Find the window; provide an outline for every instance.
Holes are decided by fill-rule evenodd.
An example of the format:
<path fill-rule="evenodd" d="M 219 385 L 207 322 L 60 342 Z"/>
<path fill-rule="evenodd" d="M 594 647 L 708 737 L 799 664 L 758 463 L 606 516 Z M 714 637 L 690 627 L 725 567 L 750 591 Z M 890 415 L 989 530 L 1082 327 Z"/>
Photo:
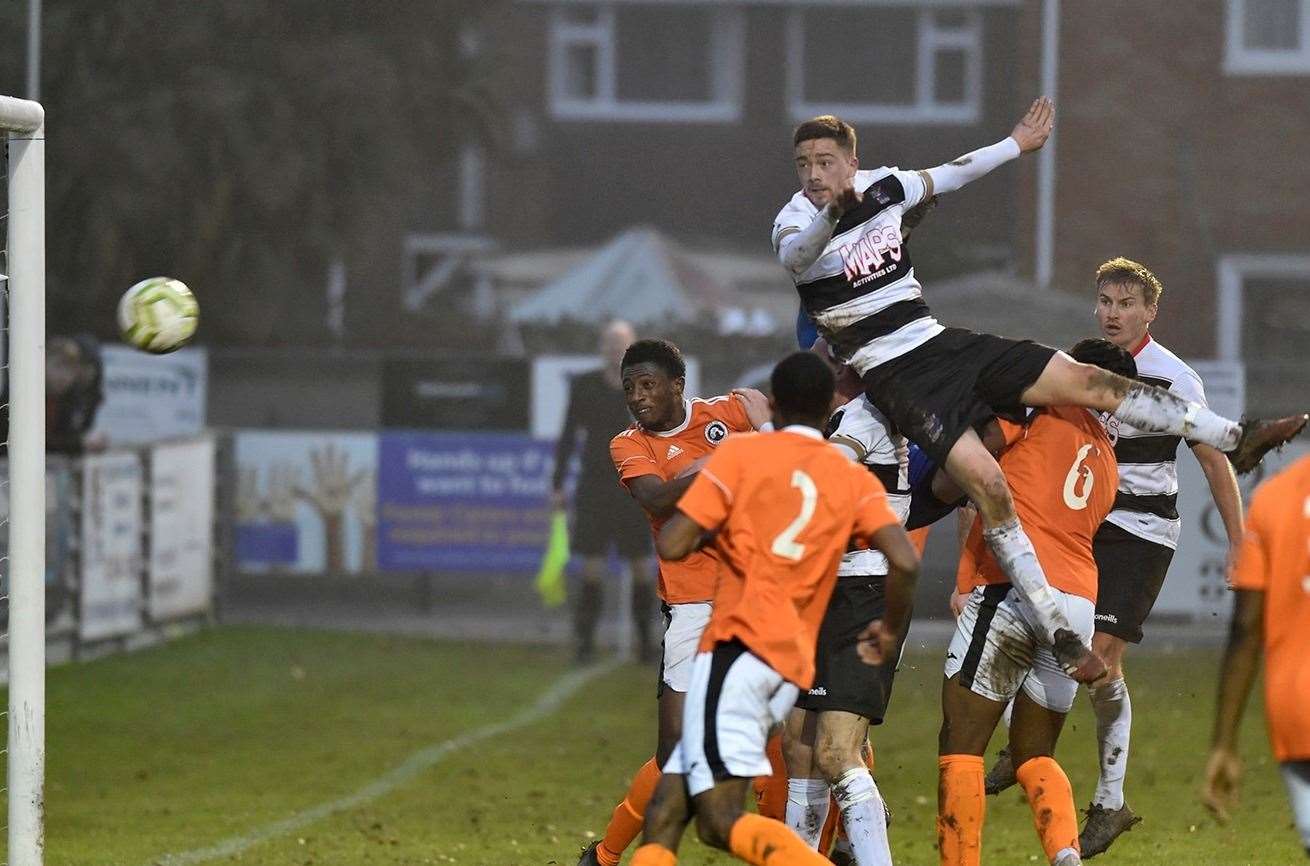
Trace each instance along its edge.
<path fill-rule="evenodd" d="M 1310 254 L 1255 253 L 1223 255 L 1218 261 L 1216 310 L 1218 354 L 1221 360 L 1242 361 L 1247 371 L 1247 403 L 1273 415 L 1297 410 L 1304 398 L 1304 362 L 1310 342 Z"/>
<path fill-rule="evenodd" d="M 1231 74 L 1310 74 L 1310 0 L 1227 0 L 1225 71 Z"/>
<path fill-rule="evenodd" d="M 677 4 L 646 5 L 626 3 L 620 6 L 560 6 L 552 12 L 549 59 L 549 91 L 552 114 L 558 119 L 675 122 L 731 122 L 741 117 L 744 21 L 741 9 Z"/>
<path fill-rule="evenodd" d="M 800 121 L 819 114 L 834 113 L 851 122 L 882 123 L 977 123 L 981 113 L 982 69 L 982 20 L 977 9 L 931 9 L 903 6 L 832 6 L 793 10 L 788 24 L 787 81 L 789 107 L 793 120 Z"/>

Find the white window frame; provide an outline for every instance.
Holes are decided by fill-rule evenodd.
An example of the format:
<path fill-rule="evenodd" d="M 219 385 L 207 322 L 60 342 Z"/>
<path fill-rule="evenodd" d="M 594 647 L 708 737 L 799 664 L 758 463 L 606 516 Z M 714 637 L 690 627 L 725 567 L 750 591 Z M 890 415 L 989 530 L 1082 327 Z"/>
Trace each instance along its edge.
<path fill-rule="evenodd" d="M 910 103 L 858 102 L 812 102 L 805 99 L 805 17 L 811 11 L 795 7 L 789 14 L 786 55 L 788 108 L 793 121 L 802 121 L 820 114 L 835 114 L 850 122 L 888 124 L 974 124 L 980 121 L 982 111 L 983 51 L 983 19 L 978 9 L 965 6 L 934 5 L 918 8 L 917 35 L 917 53 L 918 73 L 915 84 L 915 101 Z M 934 100 L 935 76 L 934 53 L 939 49 L 963 49 L 965 53 L 965 100 L 961 103 L 939 103 Z M 966 21 L 962 27 L 940 27 L 935 20 L 934 11 L 958 11 L 965 15 Z"/>
<path fill-rule="evenodd" d="M 1227 0 L 1226 21 L 1226 35 L 1224 72 L 1231 75 L 1310 75 L 1310 0 L 1299 0 L 1301 5 L 1299 47 L 1292 49 L 1247 48 L 1244 43 L 1245 0 Z"/>
<path fill-rule="evenodd" d="M 551 14 L 548 45 L 548 93 L 552 117 L 561 120 L 640 122 L 688 122 L 719 123 L 736 122 L 741 118 L 744 71 L 744 44 L 745 22 L 743 10 L 738 7 L 716 6 L 712 8 L 713 29 L 702 36 L 709 55 L 712 99 L 705 101 L 643 100 L 621 99 L 618 92 L 617 13 L 615 5 L 592 4 L 597 14 L 594 22 L 580 23 L 568 20 L 565 7 L 556 7 Z M 568 50 L 575 45 L 593 46 L 596 50 L 596 97 L 579 98 L 566 92 Z M 572 9 L 582 4 L 568 4 Z"/>
<path fill-rule="evenodd" d="M 1262 278 L 1286 276 L 1310 278 L 1310 254 L 1245 253 L 1221 255 L 1217 265 L 1216 291 L 1216 345 L 1219 359 L 1229 361 L 1241 361 L 1245 281 L 1249 278 Z"/>

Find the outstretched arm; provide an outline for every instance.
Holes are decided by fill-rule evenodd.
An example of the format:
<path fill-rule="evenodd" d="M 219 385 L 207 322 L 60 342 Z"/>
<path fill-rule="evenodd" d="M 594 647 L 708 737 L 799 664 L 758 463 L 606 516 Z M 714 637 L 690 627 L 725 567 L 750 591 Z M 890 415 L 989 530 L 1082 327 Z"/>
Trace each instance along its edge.
<path fill-rule="evenodd" d="M 1025 153 L 1040 149 L 1048 139 L 1054 124 L 1054 104 L 1048 97 L 1042 97 L 1036 100 L 1008 137 L 1000 142 L 974 151 L 945 164 L 920 172 L 925 178 L 925 200 L 933 195 L 955 191 L 967 184 L 984 176 L 1005 163 Z"/>

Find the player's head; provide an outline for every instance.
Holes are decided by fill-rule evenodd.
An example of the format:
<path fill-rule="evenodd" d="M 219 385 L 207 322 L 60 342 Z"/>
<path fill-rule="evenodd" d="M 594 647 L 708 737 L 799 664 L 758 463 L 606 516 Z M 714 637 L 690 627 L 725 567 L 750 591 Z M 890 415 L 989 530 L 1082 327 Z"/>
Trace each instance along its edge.
<path fill-rule="evenodd" d="M 836 190 L 853 177 L 858 165 L 856 132 L 851 125 L 832 115 L 823 115 L 806 121 L 798 126 L 793 137 L 794 161 L 803 192 L 816 207 L 824 207 L 832 198 Z"/>
<path fill-rule="evenodd" d="M 1085 339 L 1076 344 L 1069 353 L 1076 361 L 1096 366 L 1129 379 L 1135 379 L 1137 375 L 1136 363 L 1131 353 L 1126 349 L 1107 340 L 1099 339 Z"/>
<path fill-rule="evenodd" d="M 828 364 L 813 352 L 797 352 L 788 356 L 776 365 L 771 375 L 771 402 L 775 427 L 780 427 L 793 424 L 800 424 L 822 430 L 826 425 L 834 395 L 834 376 Z"/>
<path fill-rule="evenodd" d="M 1102 335 L 1116 345 L 1132 350 L 1143 341 L 1158 312 L 1158 304 L 1163 288 L 1157 277 L 1143 265 L 1123 257 L 1117 257 L 1099 265 L 1096 274 L 1097 303 L 1095 313 Z"/>
<path fill-rule="evenodd" d="M 609 365 L 619 365 L 626 351 L 636 340 L 635 332 L 631 324 L 623 320 L 612 320 L 601 331 L 599 343 L 599 353 Z"/>
<path fill-rule="evenodd" d="M 621 378 L 627 406 L 637 423 L 643 428 L 657 432 L 671 429 L 681 422 L 683 415 L 683 392 L 685 384 L 685 363 L 678 348 L 666 340 L 644 339 L 632 343 L 623 354 L 621 365 Z"/>

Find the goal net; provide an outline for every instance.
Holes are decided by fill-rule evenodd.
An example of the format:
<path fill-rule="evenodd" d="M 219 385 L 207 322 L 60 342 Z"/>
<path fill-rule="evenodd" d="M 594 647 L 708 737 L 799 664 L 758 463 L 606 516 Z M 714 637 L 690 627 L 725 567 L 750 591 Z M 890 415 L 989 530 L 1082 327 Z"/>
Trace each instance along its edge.
<path fill-rule="evenodd" d="M 0 489 L 7 553 L 0 561 L 7 604 L 8 709 L 7 714 L 7 866 L 41 866 L 43 855 L 43 806 L 45 678 L 45 257 L 44 234 L 44 112 L 36 102 L 0 96 L 0 127 L 6 134 L 6 199 L 3 209 L 6 242 L 0 262 L 3 275 L 2 350 L 8 480 Z"/>

